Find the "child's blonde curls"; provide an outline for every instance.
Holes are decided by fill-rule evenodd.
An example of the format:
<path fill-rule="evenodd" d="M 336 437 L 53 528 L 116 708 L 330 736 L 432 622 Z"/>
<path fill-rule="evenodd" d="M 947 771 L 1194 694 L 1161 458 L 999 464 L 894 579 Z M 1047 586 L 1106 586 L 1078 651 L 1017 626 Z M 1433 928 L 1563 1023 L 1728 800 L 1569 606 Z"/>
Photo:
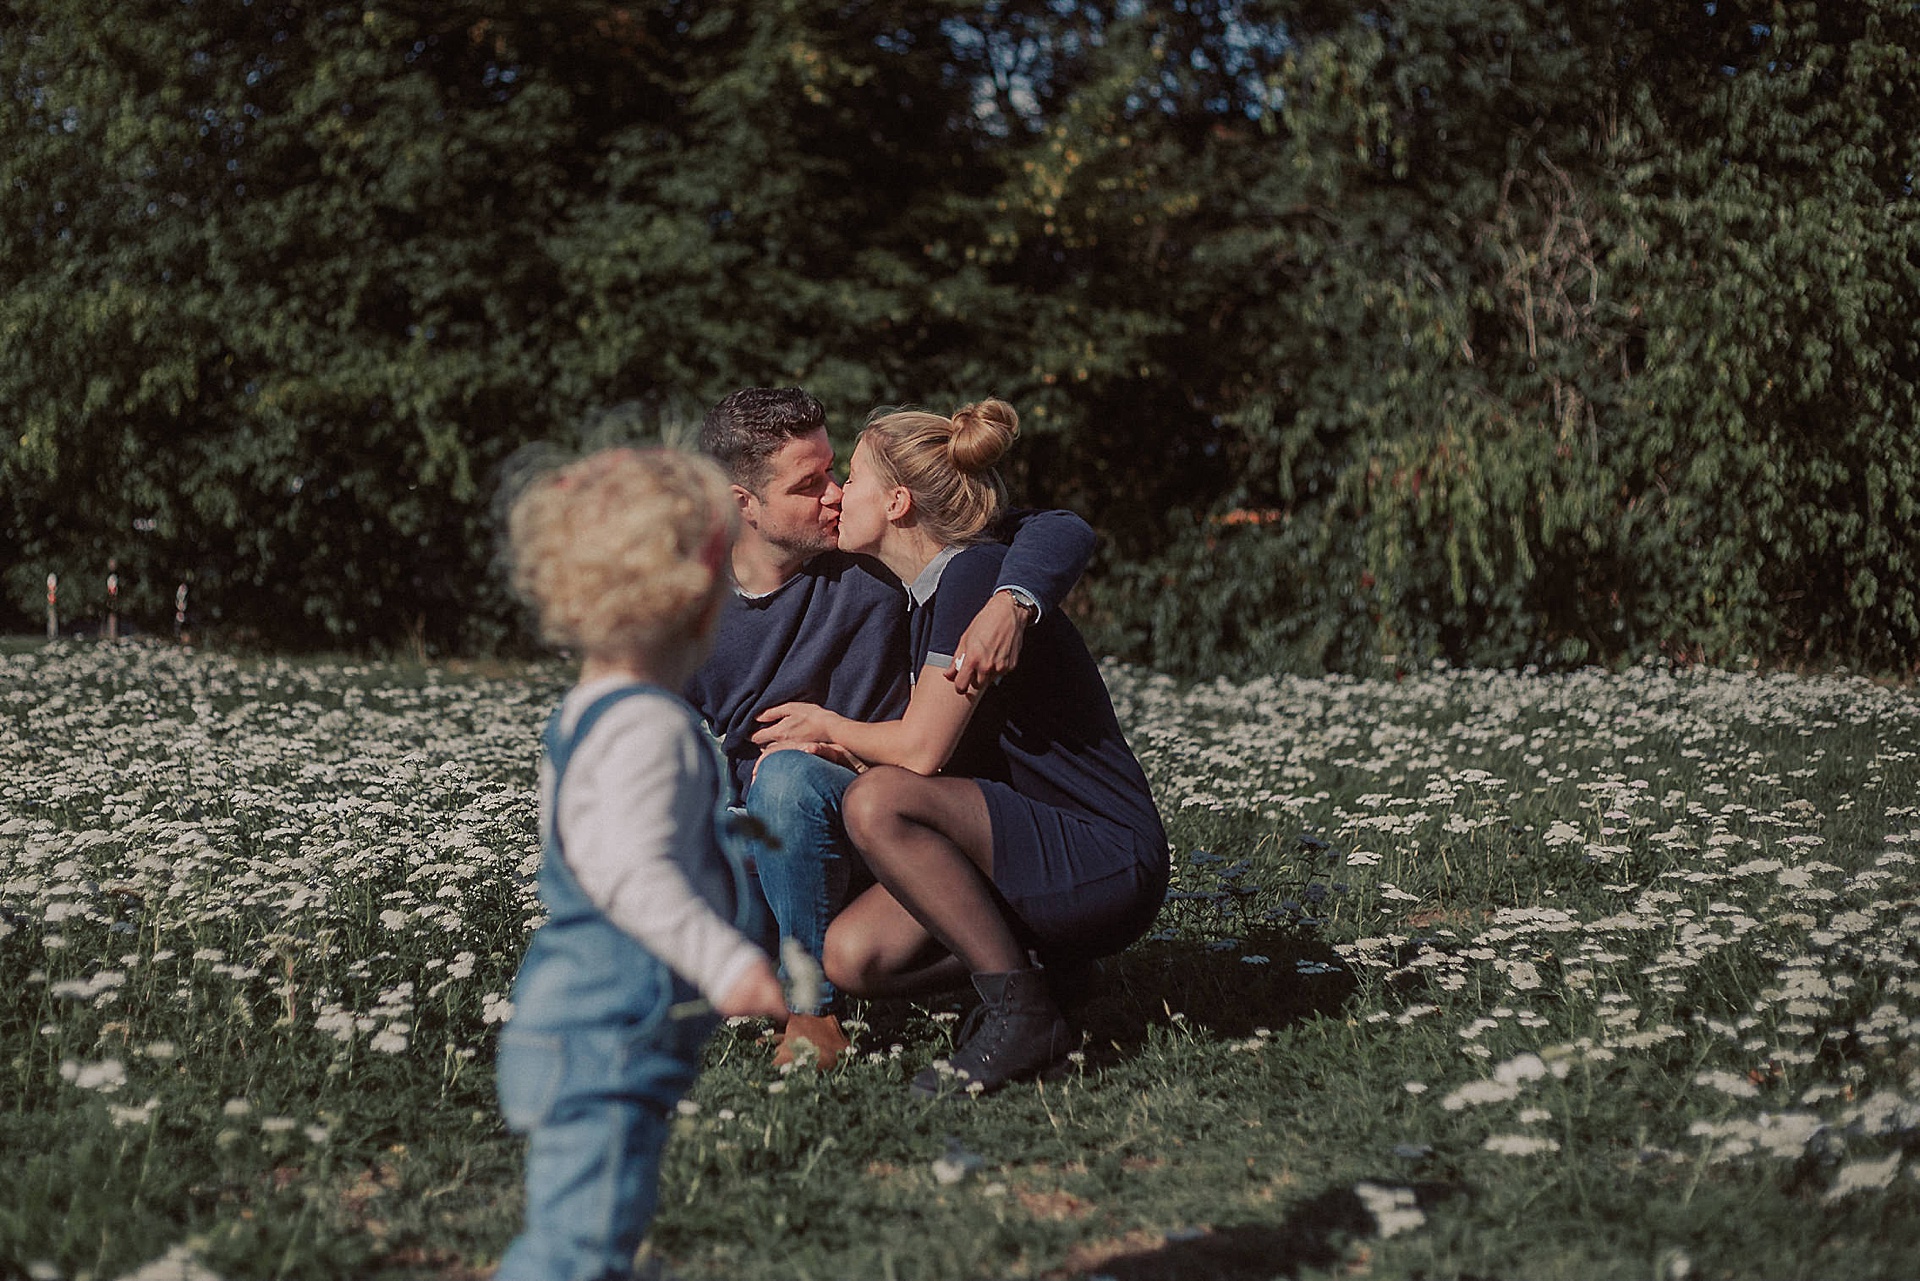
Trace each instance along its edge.
<path fill-rule="evenodd" d="M 717 467 L 703 457 L 677 450 L 619 448 L 597 452 L 534 481 L 514 502 L 508 519 L 513 588 L 538 611 L 542 634 L 550 642 L 596 654 L 652 652 L 695 641 L 707 630 L 715 603 L 728 581 L 728 551 L 734 531 L 735 511 L 725 479 Z"/>

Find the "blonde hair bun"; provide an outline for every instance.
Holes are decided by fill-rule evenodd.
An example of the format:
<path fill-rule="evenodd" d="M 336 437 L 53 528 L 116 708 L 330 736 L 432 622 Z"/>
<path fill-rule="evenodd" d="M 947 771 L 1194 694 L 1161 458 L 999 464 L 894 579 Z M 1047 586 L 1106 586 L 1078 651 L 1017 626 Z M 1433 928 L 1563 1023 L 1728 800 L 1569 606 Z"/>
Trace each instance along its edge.
<path fill-rule="evenodd" d="M 979 540 L 1005 504 L 1005 491 L 994 465 L 1005 455 L 1018 433 L 1018 414 L 1007 401 L 992 398 L 963 406 L 950 417 L 914 409 L 875 414 L 861 438 L 875 470 L 886 484 L 903 486 L 912 493 L 920 525 L 943 546 Z"/>
<path fill-rule="evenodd" d="M 948 446 L 950 460 L 956 469 L 967 475 L 978 475 L 995 466 L 1008 451 L 1018 435 L 1019 415 L 1011 404 L 997 397 L 963 406 L 951 415 L 952 433 Z"/>

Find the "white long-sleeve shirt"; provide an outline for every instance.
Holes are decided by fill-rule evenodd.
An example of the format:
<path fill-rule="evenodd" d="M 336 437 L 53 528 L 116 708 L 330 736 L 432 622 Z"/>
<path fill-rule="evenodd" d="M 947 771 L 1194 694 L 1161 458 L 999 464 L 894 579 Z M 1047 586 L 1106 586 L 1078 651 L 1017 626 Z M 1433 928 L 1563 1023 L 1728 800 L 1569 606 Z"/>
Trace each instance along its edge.
<path fill-rule="evenodd" d="M 733 901 L 732 874 L 718 846 L 713 821 L 720 780 L 712 751 L 682 705 L 664 695 L 649 693 L 623 700 L 607 710 L 575 749 L 556 808 L 551 767 L 543 760 L 540 778 L 543 826 L 557 822 L 566 864 L 588 897 L 609 919 L 712 1000 L 723 994 L 761 953 L 717 908 Z M 562 729 L 570 731 L 590 703 L 626 682 L 612 676 L 576 686 L 562 701 Z"/>

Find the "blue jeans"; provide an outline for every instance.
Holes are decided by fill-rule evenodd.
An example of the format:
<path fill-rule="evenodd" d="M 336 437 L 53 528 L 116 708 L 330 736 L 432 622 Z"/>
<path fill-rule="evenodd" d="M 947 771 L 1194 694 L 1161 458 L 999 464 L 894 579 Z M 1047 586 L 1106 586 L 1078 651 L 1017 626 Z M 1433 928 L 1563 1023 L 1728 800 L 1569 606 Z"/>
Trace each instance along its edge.
<path fill-rule="evenodd" d="M 847 902 L 856 859 L 846 836 L 840 802 L 855 772 L 809 753 L 790 749 L 764 755 L 746 797 L 746 809 L 764 828 L 768 838 L 755 857 L 760 883 L 782 937 L 794 938 L 817 961 L 822 957 L 826 927 Z M 831 1007 L 836 996 L 831 984 L 823 982 L 821 1002 L 814 1008 L 795 1012 L 818 1015 Z"/>
<path fill-rule="evenodd" d="M 524 1228 L 502 1260 L 495 1281 L 595 1281 L 631 1277 L 634 1258 L 655 1211 L 661 1154 L 670 1131 L 675 1102 L 692 1083 L 711 1018 L 674 1019 L 662 1012 L 641 1026 L 518 1031 L 510 1025 L 501 1034 L 497 1079 L 501 1108 L 511 1130 L 528 1135 Z"/>

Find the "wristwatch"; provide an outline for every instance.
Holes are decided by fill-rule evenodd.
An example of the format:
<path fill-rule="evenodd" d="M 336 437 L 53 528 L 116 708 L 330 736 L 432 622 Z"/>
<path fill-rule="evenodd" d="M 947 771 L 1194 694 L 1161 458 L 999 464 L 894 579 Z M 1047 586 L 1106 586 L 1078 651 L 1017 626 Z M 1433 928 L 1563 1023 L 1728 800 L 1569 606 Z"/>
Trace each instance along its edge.
<path fill-rule="evenodd" d="M 1027 611 L 1023 619 L 1023 624 L 1029 626 L 1037 620 L 1041 612 L 1038 602 L 1030 592 L 1018 586 L 1006 586 L 997 589 L 997 593 L 1007 593 L 1017 606 Z"/>

